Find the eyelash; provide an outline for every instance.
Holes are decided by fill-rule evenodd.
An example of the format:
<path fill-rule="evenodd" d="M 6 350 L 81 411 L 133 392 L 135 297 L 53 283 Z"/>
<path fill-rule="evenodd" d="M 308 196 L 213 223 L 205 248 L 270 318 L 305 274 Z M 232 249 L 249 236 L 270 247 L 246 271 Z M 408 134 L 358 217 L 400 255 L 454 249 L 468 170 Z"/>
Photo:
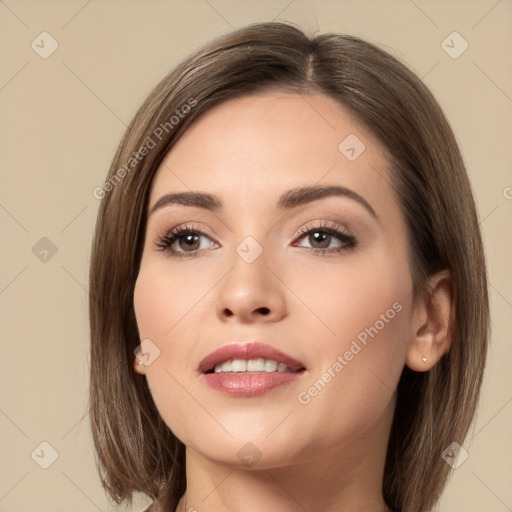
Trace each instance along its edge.
<path fill-rule="evenodd" d="M 357 246 L 357 242 L 356 238 L 347 232 L 332 224 L 321 223 L 313 226 L 306 226 L 300 230 L 295 238 L 300 239 L 311 233 L 319 232 L 337 238 L 343 244 L 339 247 L 322 249 L 305 247 L 304 249 L 308 249 L 312 254 L 323 256 L 334 253 L 339 253 L 351 250 Z M 182 252 L 169 249 L 173 243 L 183 237 L 190 234 L 208 237 L 204 232 L 192 226 L 188 225 L 172 229 L 157 239 L 156 245 L 160 251 L 167 251 L 172 257 L 181 258 L 197 257 L 202 250 L 196 250 L 192 252 Z"/>

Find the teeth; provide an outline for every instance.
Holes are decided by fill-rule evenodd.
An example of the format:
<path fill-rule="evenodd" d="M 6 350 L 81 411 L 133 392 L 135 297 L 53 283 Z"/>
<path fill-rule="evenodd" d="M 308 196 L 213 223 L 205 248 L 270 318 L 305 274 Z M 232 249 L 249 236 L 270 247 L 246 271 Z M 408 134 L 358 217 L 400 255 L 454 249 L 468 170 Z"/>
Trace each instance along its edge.
<path fill-rule="evenodd" d="M 247 371 L 256 372 L 260 372 L 265 370 L 265 361 L 262 357 L 257 359 L 252 359 L 247 361 Z"/>
<path fill-rule="evenodd" d="M 264 368 L 266 372 L 274 372 L 277 370 L 278 366 L 278 365 L 277 361 L 271 360 L 266 360 L 264 364 Z"/>
<path fill-rule="evenodd" d="M 236 359 L 217 364 L 214 369 L 215 373 L 230 373 L 253 372 L 293 372 L 294 370 L 290 369 L 286 364 L 278 362 L 274 360 L 266 360 L 262 358 L 246 360 Z"/>
<path fill-rule="evenodd" d="M 232 361 L 231 373 L 232 372 L 246 372 L 247 370 L 247 361 L 245 360 L 240 359 L 236 359 Z M 224 372 L 224 367 L 223 370 Z"/>

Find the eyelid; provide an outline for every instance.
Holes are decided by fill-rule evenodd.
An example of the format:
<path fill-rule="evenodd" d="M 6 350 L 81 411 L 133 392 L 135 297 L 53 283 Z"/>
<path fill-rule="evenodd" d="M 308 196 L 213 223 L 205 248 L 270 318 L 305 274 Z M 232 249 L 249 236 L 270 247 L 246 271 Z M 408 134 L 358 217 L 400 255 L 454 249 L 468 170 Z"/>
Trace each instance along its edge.
<path fill-rule="evenodd" d="M 295 236 L 296 237 L 300 237 L 314 229 L 321 230 L 332 230 L 338 232 L 347 236 L 352 236 L 348 229 L 344 226 L 337 223 L 333 221 L 317 220 L 318 221 L 312 221 L 308 223 L 299 229 Z"/>
<path fill-rule="evenodd" d="M 213 230 L 201 226 L 201 223 L 197 223 L 194 221 L 187 221 L 189 222 L 179 223 L 172 227 L 159 229 L 156 234 L 156 239 L 164 236 L 173 234 L 173 232 L 182 231 L 192 231 L 199 234 L 206 236 L 215 242 L 215 235 L 209 233 Z"/>

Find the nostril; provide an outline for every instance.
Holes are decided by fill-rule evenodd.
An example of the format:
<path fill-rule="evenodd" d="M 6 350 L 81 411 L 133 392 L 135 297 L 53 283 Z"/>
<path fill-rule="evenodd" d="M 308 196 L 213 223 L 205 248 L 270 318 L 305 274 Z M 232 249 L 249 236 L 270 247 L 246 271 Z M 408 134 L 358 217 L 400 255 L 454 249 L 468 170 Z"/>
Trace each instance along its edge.
<path fill-rule="evenodd" d="M 267 307 L 260 307 L 255 309 L 255 312 L 260 313 L 266 316 L 270 314 L 270 309 Z M 224 314 L 226 317 L 230 317 L 235 315 L 235 313 L 231 310 L 229 308 L 225 308 L 224 310 Z"/>

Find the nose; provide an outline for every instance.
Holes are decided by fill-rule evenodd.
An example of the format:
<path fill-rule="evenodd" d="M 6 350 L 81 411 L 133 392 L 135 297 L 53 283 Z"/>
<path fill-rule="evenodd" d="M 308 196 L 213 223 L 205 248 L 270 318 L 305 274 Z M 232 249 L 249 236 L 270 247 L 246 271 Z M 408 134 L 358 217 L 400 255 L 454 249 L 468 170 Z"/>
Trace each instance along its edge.
<path fill-rule="evenodd" d="M 255 322 L 266 323 L 279 321 L 288 315 L 284 283 L 276 276 L 277 272 L 266 265 L 265 250 L 257 259 L 251 263 L 244 261 L 238 254 L 234 253 L 232 267 L 218 288 L 217 305 L 217 313 L 221 321 L 225 322 L 250 324 Z"/>

